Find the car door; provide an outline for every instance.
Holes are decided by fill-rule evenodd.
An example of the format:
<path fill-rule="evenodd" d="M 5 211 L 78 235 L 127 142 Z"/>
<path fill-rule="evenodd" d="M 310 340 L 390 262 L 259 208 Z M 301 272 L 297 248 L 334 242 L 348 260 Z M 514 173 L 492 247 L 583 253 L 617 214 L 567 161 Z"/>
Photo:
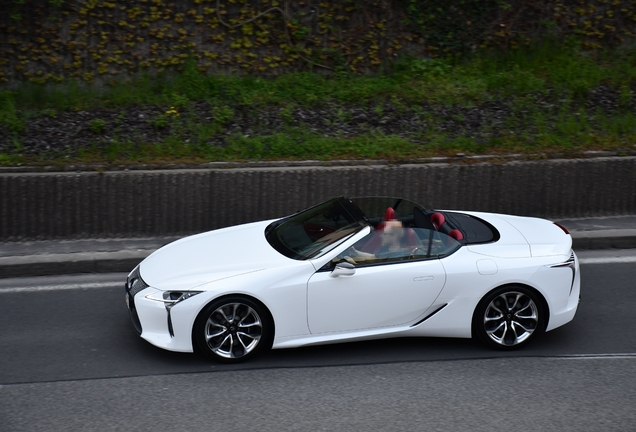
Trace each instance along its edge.
<path fill-rule="evenodd" d="M 438 258 L 390 262 L 381 264 L 356 266 L 354 275 L 333 277 L 330 271 L 319 271 L 309 279 L 307 289 L 308 324 L 312 334 L 355 331 L 404 325 L 415 321 L 432 305 L 444 286 L 446 278 L 444 269 Z"/>

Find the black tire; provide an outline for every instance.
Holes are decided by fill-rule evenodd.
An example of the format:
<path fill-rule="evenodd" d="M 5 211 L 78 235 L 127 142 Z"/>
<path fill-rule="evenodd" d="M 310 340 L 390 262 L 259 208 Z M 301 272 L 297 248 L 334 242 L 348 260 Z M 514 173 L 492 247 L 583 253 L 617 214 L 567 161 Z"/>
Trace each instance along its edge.
<path fill-rule="evenodd" d="M 244 361 L 258 354 L 271 348 L 274 334 L 274 325 L 269 311 L 257 302 L 249 298 L 241 296 L 227 296 L 212 302 L 203 309 L 195 321 L 193 329 L 193 339 L 197 347 L 208 357 L 219 362 L 230 363 Z"/>
<path fill-rule="evenodd" d="M 526 345 L 545 330 L 546 322 L 545 311 L 540 297 L 533 291 L 521 285 L 508 285 L 493 290 L 480 301 L 473 316 L 472 326 L 473 336 L 477 336 L 482 342 L 491 347 L 504 350 L 511 350 L 520 348 Z"/>

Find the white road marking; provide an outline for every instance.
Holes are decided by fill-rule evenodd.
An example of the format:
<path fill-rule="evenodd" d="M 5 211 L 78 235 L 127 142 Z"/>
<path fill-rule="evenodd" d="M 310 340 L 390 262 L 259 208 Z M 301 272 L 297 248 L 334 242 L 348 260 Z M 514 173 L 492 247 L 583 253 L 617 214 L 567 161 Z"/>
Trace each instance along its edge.
<path fill-rule="evenodd" d="M 74 284 L 69 284 L 47 285 L 23 287 L 0 287 L 0 294 L 11 293 L 37 292 L 71 290 L 88 289 L 120 288 L 123 289 L 124 281 L 119 282 L 90 283 Z"/>
<path fill-rule="evenodd" d="M 636 263 L 636 256 L 624 256 L 620 257 L 609 257 L 587 258 L 580 258 L 579 261 L 582 264 L 598 264 L 621 263 Z"/>
<path fill-rule="evenodd" d="M 578 354 L 558 356 L 552 357 L 548 357 L 548 359 L 557 360 L 583 360 L 614 359 L 636 359 L 636 353 L 616 353 L 608 354 L 602 353 L 600 354 Z"/>

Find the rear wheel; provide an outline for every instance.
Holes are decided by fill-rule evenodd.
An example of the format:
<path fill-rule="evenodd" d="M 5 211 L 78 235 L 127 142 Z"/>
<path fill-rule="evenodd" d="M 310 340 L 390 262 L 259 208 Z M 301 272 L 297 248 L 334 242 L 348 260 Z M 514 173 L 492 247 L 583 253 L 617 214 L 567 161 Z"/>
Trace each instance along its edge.
<path fill-rule="evenodd" d="M 476 309 L 473 319 L 473 334 L 489 346 L 501 349 L 517 349 L 527 344 L 545 329 L 545 311 L 537 294 L 528 288 L 517 285 L 510 285 L 494 290 L 482 299 Z"/>
<path fill-rule="evenodd" d="M 223 298 L 211 303 L 200 313 L 195 322 L 194 329 L 194 338 L 196 345 L 209 357 L 220 362 L 236 362 L 246 360 L 262 351 L 270 348 L 273 340 L 273 324 L 268 311 L 258 303 L 246 297 L 233 296 Z"/>

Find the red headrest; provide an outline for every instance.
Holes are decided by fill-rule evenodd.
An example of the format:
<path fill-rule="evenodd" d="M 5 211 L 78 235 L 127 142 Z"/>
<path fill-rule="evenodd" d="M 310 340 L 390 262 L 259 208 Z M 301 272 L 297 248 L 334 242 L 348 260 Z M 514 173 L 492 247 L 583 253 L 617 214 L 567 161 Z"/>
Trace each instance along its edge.
<path fill-rule="evenodd" d="M 464 238 L 462 232 L 456 229 L 452 229 L 448 234 L 449 236 L 454 238 L 456 240 L 461 240 Z"/>
<path fill-rule="evenodd" d="M 445 222 L 445 218 L 443 214 L 438 212 L 431 214 L 430 221 L 434 224 L 435 228 L 439 230 L 439 229 Z"/>
<path fill-rule="evenodd" d="M 396 220 L 397 218 L 395 211 L 393 208 L 390 207 L 386 209 L 385 216 L 385 221 Z"/>

